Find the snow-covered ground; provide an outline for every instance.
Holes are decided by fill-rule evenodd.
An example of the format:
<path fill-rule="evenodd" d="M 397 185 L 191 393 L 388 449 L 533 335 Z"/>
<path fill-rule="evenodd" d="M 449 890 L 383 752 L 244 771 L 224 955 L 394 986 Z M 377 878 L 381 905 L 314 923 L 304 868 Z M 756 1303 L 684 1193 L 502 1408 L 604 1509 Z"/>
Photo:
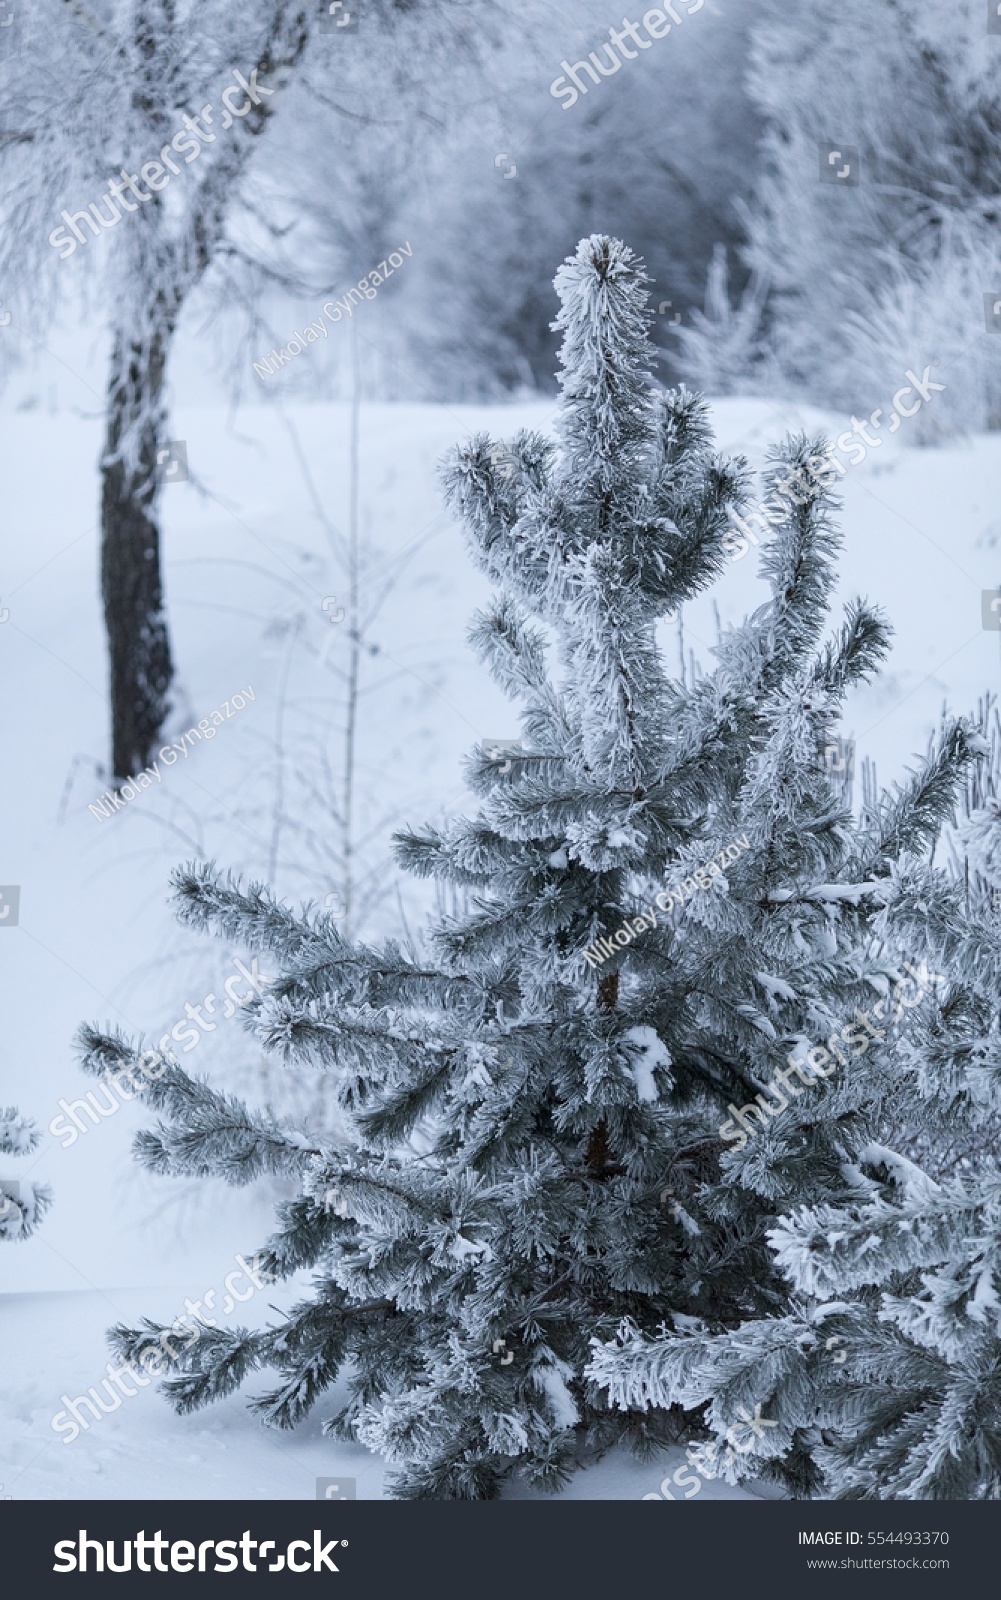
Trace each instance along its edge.
<path fill-rule="evenodd" d="M 185 715 L 173 724 L 174 736 L 250 683 L 256 698 L 123 810 L 101 822 L 86 809 L 106 785 L 107 709 L 96 530 L 99 421 L 60 411 L 6 411 L 3 420 L 4 521 L 0 557 L 0 715 L 2 722 L 0 883 L 21 885 L 20 924 L 0 927 L 5 1022 L 0 1037 L 0 1097 L 45 1126 L 90 1086 L 74 1065 L 71 1037 L 83 1019 L 156 1036 L 212 986 L 207 960 L 178 947 L 165 895 L 169 869 L 202 847 L 224 862 L 266 864 L 272 843 L 265 801 L 287 645 L 268 626 L 300 609 L 318 635 L 329 624 L 321 603 L 339 588 L 322 564 L 328 547 L 302 463 L 330 522 L 347 521 L 349 410 L 338 404 L 288 406 L 291 431 L 270 407 L 192 409 L 180 404 L 172 414 L 172 436 L 185 440 L 192 481 L 169 485 L 163 496 L 169 610 Z M 49 1425 L 62 1403 L 100 1381 L 109 1358 L 103 1331 L 114 1321 L 176 1316 L 265 1240 L 271 1219 L 266 1195 L 153 1181 L 137 1172 L 128 1151 L 140 1114 L 126 1106 L 65 1149 L 49 1134 L 35 1157 L 3 1161 L 3 1175 L 51 1182 L 55 1206 L 30 1242 L 3 1250 L 0 1304 L 0 1495 L 35 1497 L 312 1497 L 316 1476 L 353 1476 L 360 1498 L 382 1494 L 383 1467 L 363 1450 L 320 1439 L 324 1406 L 291 1436 L 262 1431 L 238 1397 L 181 1420 L 147 1389 L 66 1446 Z M 400 580 L 375 625 L 359 757 L 372 817 L 392 801 L 414 822 L 461 802 L 460 755 L 480 738 L 518 736 L 501 695 L 464 646 L 467 618 L 488 592 L 442 507 L 433 469 L 443 449 L 480 427 L 504 437 L 523 425 L 548 426 L 554 406 L 536 401 L 508 407 L 364 406 L 361 441 L 361 529 Z M 845 477 L 843 599 L 858 591 L 883 605 L 897 630 L 894 653 L 879 684 L 854 694 L 844 730 L 889 783 L 925 745 L 945 700 L 961 711 L 998 684 L 999 636 L 981 628 L 981 589 L 1001 586 L 1001 434 L 918 452 L 891 438 Z M 847 420 L 801 407 L 730 398 L 714 407 L 719 443 L 761 465 L 768 446 L 794 427 L 840 432 Z M 726 627 L 765 598 L 750 554 L 684 614 L 685 643 L 707 667 L 715 634 L 712 599 Z M 570 1497 L 640 1499 L 682 1458 L 649 1466 L 616 1456 L 574 1480 Z M 333 679 L 303 654 L 290 677 L 286 743 L 323 712 Z M 238 1052 L 238 1023 L 222 1021 L 183 1064 L 208 1073 Z M 326 878 L 310 886 L 301 850 L 283 871 L 290 895 L 324 897 Z M 280 1285 L 241 1313 L 250 1321 L 291 1300 L 292 1290 Z M 394 902 L 386 897 L 360 931 L 374 936 L 393 927 Z M 742 1494 L 710 1482 L 702 1498 Z M 675 625 L 663 637 L 676 660 Z"/>

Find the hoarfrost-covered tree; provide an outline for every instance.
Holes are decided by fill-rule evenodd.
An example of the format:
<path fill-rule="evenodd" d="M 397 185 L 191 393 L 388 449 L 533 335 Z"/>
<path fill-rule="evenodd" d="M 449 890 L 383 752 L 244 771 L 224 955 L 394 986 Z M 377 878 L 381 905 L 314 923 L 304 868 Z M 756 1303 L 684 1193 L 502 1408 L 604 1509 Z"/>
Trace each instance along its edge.
<path fill-rule="evenodd" d="M 777 378 L 763 332 L 762 318 L 768 290 L 759 280 L 753 279 L 745 286 L 738 307 L 731 303 L 726 246 L 717 244 L 707 274 L 704 309 L 691 311 L 688 324 L 669 328 L 678 352 L 678 362 L 687 379 L 703 391 L 718 396 L 765 388 Z"/>
<path fill-rule="evenodd" d="M 51 1193 L 47 1186 L 24 1178 L 0 1177 L 0 1241 L 11 1242 L 26 1239 L 40 1222 L 51 1203 Z M 0 1156 L 24 1157 L 32 1152 L 40 1142 L 33 1122 L 19 1113 L 15 1106 L 0 1109 Z"/>
<path fill-rule="evenodd" d="M 412 346 L 446 398 L 552 386 L 555 344 L 551 328 L 551 268 L 582 235 L 601 232 L 627 237 L 644 256 L 657 287 L 655 333 L 689 325 L 689 308 L 700 304 L 706 268 L 715 247 L 731 249 L 738 289 L 744 277 L 736 251 L 744 236 L 734 198 L 751 199 L 761 121 L 743 88 L 749 31 L 766 0 L 748 0 L 725 14 L 703 9 L 690 26 L 674 27 L 663 46 L 638 50 L 637 59 L 569 108 L 549 91 L 556 62 L 586 60 L 612 19 L 603 0 L 581 0 L 571 9 L 564 4 L 529 51 L 520 28 L 490 63 L 505 91 L 494 106 L 478 96 L 434 153 L 433 181 L 415 228 L 415 267 L 403 297 Z"/>
<path fill-rule="evenodd" d="M 998 1000 L 1001 971 L 1001 919 L 997 907 L 971 915 L 964 888 L 949 875 L 912 860 L 893 875 L 878 931 L 887 945 L 924 951 L 944 980 L 864 1067 L 849 1072 L 839 1096 L 865 1096 L 871 1121 L 917 1129 L 923 1164 L 876 1141 L 861 1151 L 846 1150 L 851 1193 L 838 1202 L 791 1207 L 768 1234 L 775 1261 L 789 1283 L 796 1303 L 784 1316 L 750 1319 L 720 1335 L 707 1329 L 645 1340 L 631 1327 L 597 1350 L 590 1374 L 622 1405 L 703 1407 L 717 1437 L 712 1451 L 732 1480 L 773 1468 L 797 1438 L 808 1447 L 814 1471 L 808 1486 L 824 1498 L 890 1500 L 995 1500 L 1001 1498 L 1001 1217 L 1001 1023 Z M 1001 886 L 997 865 L 1001 834 L 996 809 L 973 819 L 971 846 L 988 881 Z M 727 1418 L 754 1405 L 766 1421 L 747 1455 L 722 1450 Z M 942 1147 L 954 1141 L 966 1155 L 943 1163 Z"/>
<path fill-rule="evenodd" d="M 69 299 L 95 307 L 110 336 L 105 440 L 101 460 L 102 595 L 109 648 L 113 775 L 123 780 L 145 767 L 169 710 L 173 670 L 164 603 L 158 501 L 165 473 L 179 470 L 168 449 L 167 386 L 169 357 L 181 319 L 199 290 L 209 293 L 213 272 L 227 283 L 229 301 L 245 303 L 266 283 L 307 291 L 308 263 L 289 246 L 284 262 L 277 244 L 290 224 L 255 187 L 258 150 L 271 142 L 278 105 L 293 98 L 289 114 L 331 134 L 328 89 L 332 68 L 342 88 L 377 100 L 388 63 L 399 72 L 401 55 L 429 73 L 453 51 L 471 47 L 471 7 L 454 0 L 367 0 L 363 27 L 343 38 L 317 33 L 317 0 L 38 0 L 18 10 L 0 61 L 0 76 L 12 123 L 0 136 L 5 181 L 0 230 L 0 277 L 15 336 Z"/>
<path fill-rule="evenodd" d="M 747 267 L 769 293 L 759 340 L 748 342 L 746 376 L 770 387 L 791 385 L 826 404 L 867 410 L 892 395 L 908 370 L 938 359 L 947 387 L 940 406 L 921 411 L 905 437 L 923 443 L 950 431 L 998 426 L 1001 418 L 1001 346 L 985 323 L 984 296 L 1001 282 L 997 224 L 1001 199 L 1001 107 L 996 40 L 988 34 L 982 0 L 849 0 L 835 11 L 822 0 L 805 0 L 792 9 L 782 0 L 768 0 L 752 32 L 748 90 L 765 123 L 761 171 L 748 215 Z M 859 150 L 860 172 L 845 186 L 819 181 L 825 151 L 843 143 Z M 683 370 L 705 368 L 730 329 L 725 317 L 689 339 Z M 761 366 L 762 342 L 777 367 Z"/>
<path fill-rule="evenodd" d="M 766 1231 L 794 1206 L 851 1204 L 874 1138 L 861 1086 L 794 1088 L 786 1054 L 837 1026 L 901 975 L 874 934 L 897 858 L 932 835 L 972 736 L 956 724 L 927 768 L 888 807 L 879 839 L 858 832 L 827 780 L 824 760 L 845 691 L 874 671 L 887 646 L 887 626 L 861 601 L 824 637 L 839 542 L 823 482 L 822 441 L 791 440 L 775 460 L 775 481 L 794 475 L 801 488 L 762 559 L 772 600 L 719 644 L 717 669 L 688 689 L 668 677 L 656 625 L 721 573 L 726 522 L 748 493 L 744 464 L 716 457 L 703 402 L 654 384 L 646 271 L 622 243 L 594 235 L 559 270 L 562 401 L 556 441 L 525 431 L 503 446 L 480 434 L 447 460 L 444 482 L 476 560 L 499 591 L 470 634 L 480 655 L 520 709 L 525 744 L 468 759 L 475 815 L 400 835 L 399 858 L 413 872 L 466 888 L 470 909 L 431 928 L 431 956 L 346 943 L 326 915 L 294 915 L 259 884 L 243 888 L 201 864 L 176 876 L 181 919 L 266 952 L 280 975 L 250 1008 L 256 1037 L 295 1070 L 333 1070 L 348 1131 L 340 1141 L 318 1139 L 219 1096 L 172 1064 L 141 1093 L 161 1119 L 137 1144 L 140 1160 L 157 1174 L 217 1174 L 236 1184 L 273 1171 L 300 1183 L 265 1256 L 277 1278 L 313 1266 L 316 1291 L 265 1332 L 213 1329 L 174 1359 L 166 1392 L 182 1411 L 234 1390 L 256 1367 L 276 1367 L 279 1383 L 252 1404 L 266 1422 L 291 1428 L 348 1365 L 349 1399 L 327 1430 L 361 1439 L 397 1467 L 396 1493 L 416 1498 L 491 1497 L 513 1472 L 550 1489 L 617 1440 L 651 1451 L 688 1427 L 681 1406 L 613 1405 L 586 1370 L 594 1338 L 611 1345 L 624 1323 L 649 1340 L 665 1325 L 724 1334 L 744 1321 L 789 1316 L 793 1295 L 767 1248 Z M 138 1043 L 84 1030 L 84 1069 L 99 1074 L 135 1061 Z M 783 1435 L 786 1482 L 815 1482 L 807 1434 Z M 113 1331 L 115 1347 L 133 1357 L 162 1332 L 152 1322 Z"/>
<path fill-rule="evenodd" d="M 307 39 L 306 6 L 299 0 L 199 0 L 43 0 L 17 17 L 17 37 L 3 69 L 11 105 L 17 105 L 17 137 L 7 143 L 2 264 L 5 278 L 58 305 L 70 287 L 99 301 L 111 331 L 106 427 L 101 463 L 101 586 L 109 648 L 113 774 L 125 779 L 145 766 L 167 713 L 173 672 L 164 605 L 157 504 L 167 451 L 165 384 L 172 341 L 185 303 L 225 244 L 228 209 L 256 143 L 270 122 L 276 87 L 298 61 Z"/>
<path fill-rule="evenodd" d="M 885 883 L 874 935 L 884 952 L 910 951 L 934 979 L 878 1032 L 886 1042 L 847 1066 L 837 1089 L 825 1088 L 827 1116 L 854 1102 L 864 1106 L 874 1142 L 859 1151 L 846 1143 L 851 1194 L 840 1202 L 791 1207 L 768 1232 L 769 1247 L 794 1296 L 787 1314 L 747 1320 L 721 1334 L 707 1327 L 672 1330 L 650 1341 L 625 1323 L 615 1341 L 598 1343 L 589 1373 L 619 1405 L 702 1410 L 716 1438 L 692 1464 L 738 1479 L 763 1473 L 786 1478 L 795 1444 L 807 1448 L 812 1468 L 800 1485 L 825 1498 L 888 1500 L 995 1500 L 1001 1498 L 1001 1119 L 1001 812 L 997 801 L 998 723 L 989 696 L 980 706 L 979 725 L 992 739 L 944 728 L 938 748 L 951 758 L 926 769 L 938 791 L 933 805 L 954 852 L 945 870 L 933 870 L 914 840 Z M 897 832 L 897 802 L 884 796 L 867 820 L 874 844 Z M 987 757 L 962 785 L 964 755 Z M 741 1439 L 734 1450 L 732 1417 L 738 1417 Z M 726 1163 L 745 1182 L 740 1157 Z M 950 814 L 958 799 L 962 819 L 955 829 Z"/>

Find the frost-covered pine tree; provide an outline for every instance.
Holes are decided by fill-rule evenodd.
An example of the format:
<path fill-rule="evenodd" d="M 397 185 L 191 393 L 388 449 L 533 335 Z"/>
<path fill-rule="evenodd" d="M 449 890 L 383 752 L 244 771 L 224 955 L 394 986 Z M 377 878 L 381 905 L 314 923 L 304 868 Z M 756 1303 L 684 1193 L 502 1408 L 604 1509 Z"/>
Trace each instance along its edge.
<path fill-rule="evenodd" d="M 626 1323 L 614 1342 L 598 1342 L 588 1374 L 622 1406 L 704 1408 L 715 1438 L 694 1465 L 723 1472 L 731 1480 L 787 1467 L 791 1443 L 807 1445 L 812 1471 L 802 1484 L 824 1498 L 960 1500 L 1001 1499 L 1001 1166 L 1001 1012 L 1001 818 L 990 773 L 969 773 L 964 820 L 958 830 L 962 856 L 946 870 L 933 870 L 917 838 L 889 873 L 873 932 L 883 949 L 920 954 L 920 990 L 894 1009 L 882 1044 L 844 1074 L 844 1088 L 860 1095 L 873 1142 L 846 1146 L 851 1193 L 840 1201 L 793 1206 L 769 1231 L 769 1246 L 795 1297 L 786 1314 L 746 1320 L 723 1334 L 706 1327 L 668 1332 L 651 1341 Z M 998 744 L 956 727 L 943 729 L 938 751 L 917 781 L 931 782 L 924 809 L 946 823 L 958 795 L 964 755 L 989 756 L 996 773 Z M 899 798 L 884 799 L 870 822 L 875 846 L 900 835 Z M 829 1107 L 836 1113 L 847 1103 L 840 1095 Z M 980 708 L 985 727 L 991 700 Z"/>
<path fill-rule="evenodd" d="M 431 928 L 428 954 L 347 944 L 328 915 L 290 912 L 259 884 L 243 888 L 201 864 L 176 878 L 181 919 L 266 952 L 280 975 L 248 1009 L 255 1036 L 293 1069 L 329 1071 L 346 1123 L 342 1140 L 325 1142 L 223 1098 L 172 1065 L 142 1092 L 162 1120 L 139 1140 L 139 1158 L 158 1174 L 217 1174 L 236 1184 L 277 1172 L 301 1185 L 264 1257 L 276 1278 L 315 1268 L 315 1292 L 267 1331 L 211 1329 L 175 1358 L 166 1391 L 182 1411 L 234 1390 L 255 1367 L 277 1368 L 279 1383 L 252 1404 L 266 1422 L 291 1428 L 345 1368 L 350 1396 L 327 1430 L 359 1438 L 397 1467 L 396 1493 L 417 1498 L 490 1497 L 513 1470 L 548 1488 L 617 1440 L 650 1450 L 692 1427 L 679 1406 L 614 1405 L 586 1371 L 594 1338 L 609 1345 L 624 1322 L 643 1339 L 663 1328 L 725 1330 L 790 1313 L 792 1292 L 767 1248 L 766 1230 L 795 1205 L 848 1203 L 871 1133 L 858 1084 L 796 1086 L 786 1056 L 837 1027 L 900 975 L 874 934 L 894 860 L 933 834 L 968 735 L 953 727 L 927 771 L 896 799 L 879 842 L 858 834 L 827 780 L 824 762 L 844 692 L 876 668 L 888 631 L 868 605 L 855 603 L 831 638 L 823 637 L 838 545 L 822 480 L 822 441 L 791 440 L 774 463 L 773 488 L 794 473 L 799 488 L 762 559 L 773 599 L 718 646 L 718 668 L 689 689 L 669 678 L 656 626 L 720 574 L 728 516 L 747 496 L 744 464 L 715 457 L 704 403 L 683 390 L 665 394 L 651 378 L 647 278 L 640 262 L 618 241 L 592 235 L 559 272 L 562 408 L 555 442 L 525 431 L 504 448 L 479 435 L 447 461 L 444 481 L 476 559 L 499 592 L 471 629 L 474 646 L 521 711 L 522 748 L 472 754 L 465 771 L 478 802 L 471 817 L 403 834 L 397 848 L 407 869 L 466 889 L 471 909 Z M 84 1068 L 98 1074 L 135 1061 L 138 1045 L 85 1030 Z M 787 1481 L 815 1479 L 806 1434 L 784 1435 Z M 116 1328 L 115 1348 L 132 1357 L 163 1330 Z"/>
<path fill-rule="evenodd" d="M 28 1179 L 0 1175 L 0 1241 L 12 1242 L 29 1238 L 51 1204 L 51 1193 L 48 1187 Z M 0 1156 L 22 1157 L 31 1153 L 39 1144 L 39 1136 L 32 1121 L 19 1113 L 16 1107 L 0 1108 Z"/>
<path fill-rule="evenodd" d="M 589 1374 L 621 1405 L 706 1407 L 716 1438 L 708 1456 L 733 1480 L 780 1458 L 796 1437 L 807 1442 L 816 1474 L 811 1487 L 824 1498 L 888 1500 L 995 1500 L 1001 1497 L 1001 1179 L 997 1154 L 1001 1132 L 1001 916 L 996 906 L 970 914 L 966 885 L 913 860 L 893 874 L 878 932 L 889 945 L 925 951 L 941 976 L 877 1060 L 855 1075 L 874 1126 L 906 1128 L 921 1163 L 874 1140 L 847 1167 L 853 1192 L 837 1203 L 815 1203 L 790 1209 L 769 1232 L 769 1245 L 796 1298 L 786 1314 L 746 1321 L 722 1334 L 707 1329 L 647 1340 L 626 1325 L 616 1341 L 598 1345 Z M 986 809 L 975 816 L 968 841 L 984 874 L 997 881 L 998 819 Z M 746 1416 L 751 1398 L 763 1423 L 736 1448 L 755 1448 L 745 1458 L 735 1455 L 725 1419 Z"/>

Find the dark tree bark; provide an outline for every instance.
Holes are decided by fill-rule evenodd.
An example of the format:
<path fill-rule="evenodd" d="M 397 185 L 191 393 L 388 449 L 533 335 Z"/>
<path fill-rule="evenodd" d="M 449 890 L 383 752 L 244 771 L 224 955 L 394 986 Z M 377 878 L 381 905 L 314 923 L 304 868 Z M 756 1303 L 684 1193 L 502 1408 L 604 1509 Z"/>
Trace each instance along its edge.
<path fill-rule="evenodd" d="M 612 1162 L 606 1121 L 603 1116 L 590 1133 L 585 1159 L 585 1164 L 589 1176 L 601 1180 L 620 1173 L 625 1169 Z M 619 974 L 615 972 L 600 978 L 598 986 L 598 1006 L 601 1011 L 611 1013 L 616 1009 L 619 991 Z"/>
<path fill-rule="evenodd" d="M 168 692 L 173 672 L 164 608 L 156 502 L 159 487 L 157 455 L 163 430 L 162 394 L 165 363 L 172 325 L 165 323 L 146 336 L 116 335 L 110 380 L 108 421 L 102 467 L 102 595 L 109 648 L 112 719 L 112 764 L 114 777 L 123 780 L 137 774 L 151 759 L 169 708 Z"/>

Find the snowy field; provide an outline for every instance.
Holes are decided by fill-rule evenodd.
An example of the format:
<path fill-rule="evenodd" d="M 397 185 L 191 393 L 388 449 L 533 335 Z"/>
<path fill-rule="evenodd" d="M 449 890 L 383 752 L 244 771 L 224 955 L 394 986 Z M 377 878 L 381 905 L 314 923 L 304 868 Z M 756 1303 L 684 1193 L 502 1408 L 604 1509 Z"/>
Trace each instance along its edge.
<path fill-rule="evenodd" d="M 191 479 L 163 491 L 167 585 L 182 714 L 169 725 L 173 737 L 250 684 L 256 698 L 123 810 L 102 821 L 87 810 L 104 788 L 108 712 L 97 569 L 97 421 L 41 409 L 4 413 L 4 542 L 0 560 L 3 839 L 0 882 L 21 887 L 19 926 L 0 928 L 5 1024 L 0 1052 L 0 1104 L 14 1101 L 43 1128 L 88 1086 L 74 1064 L 71 1037 L 85 1019 L 154 1038 L 232 969 L 207 942 L 179 936 L 166 904 L 168 871 L 198 850 L 263 875 L 273 843 L 268 795 L 277 742 L 289 747 L 323 715 L 328 666 L 300 652 L 288 666 L 287 629 L 296 616 L 322 641 L 339 583 L 325 565 L 329 539 L 316 508 L 337 526 L 347 519 L 349 414 L 345 405 L 305 404 L 275 411 L 174 408 L 171 433 L 186 442 Z M 312 1498 L 316 1477 L 354 1477 L 362 1499 L 383 1494 L 383 1465 L 363 1450 L 319 1437 L 328 1402 L 291 1436 L 262 1431 L 239 1397 L 179 1420 L 150 1388 L 66 1445 L 50 1426 L 64 1393 L 76 1397 L 101 1380 L 109 1357 L 103 1331 L 115 1321 L 178 1315 L 266 1239 L 272 1195 L 155 1181 L 137 1171 L 128 1150 L 141 1116 L 126 1106 L 65 1148 L 50 1134 L 31 1161 L 5 1160 L 5 1175 L 50 1182 L 56 1200 L 42 1230 L 3 1257 L 0 1494 L 23 1498 Z M 374 824 L 389 788 L 413 823 L 462 804 L 460 756 L 483 737 L 518 737 L 501 696 L 463 643 L 469 615 L 488 593 L 441 506 L 434 469 L 442 450 L 479 428 L 503 437 L 524 424 L 546 428 L 555 408 L 536 401 L 507 407 L 364 406 L 361 418 L 360 522 L 384 575 L 400 579 L 373 626 L 358 757 Z M 882 680 L 852 697 L 844 730 L 888 784 L 923 750 L 944 702 L 964 712 L 998 682 L 1000 636 L 981 627 L 981 590 L 1001 586 L 1001 434 L 917 451 L 891 438 L 844 478 L 842 600 L 860 592 L 885 607 L 897 634 Z M 789 428 L 841 432 L 847 419 L 805 408 L 729 398 L 713 408 L 720 448 L 747 453 L 755 467 Z M 716 623 L 733 624 L 766 597 L 750 554 L 684 614 L 685 647 L 709 668 Z M 682 1457 L 660 1466 L 615 1456 L 573 1481 L 571 1497 L 641 1499 Z M 183 1063 L 199 1073 L 257 1071 L 235 1021 L 223 1021 Z M 279 843 L 278 889 L 293 899 L 322 898 L 329 886 L 319 867 L 311 884 L 308 849 Z M 367 938 L 395 930 L 399 913 L 386 869 L 360 931 Z M 252 1324 L 295 1297 L 287 1285 L 255 1296 L 242 1314 Z M 677 629 L 664 627 L 664 650 L 677 661 Z M 744 1494 L 709 1482 L 702 1498 Z"/>

